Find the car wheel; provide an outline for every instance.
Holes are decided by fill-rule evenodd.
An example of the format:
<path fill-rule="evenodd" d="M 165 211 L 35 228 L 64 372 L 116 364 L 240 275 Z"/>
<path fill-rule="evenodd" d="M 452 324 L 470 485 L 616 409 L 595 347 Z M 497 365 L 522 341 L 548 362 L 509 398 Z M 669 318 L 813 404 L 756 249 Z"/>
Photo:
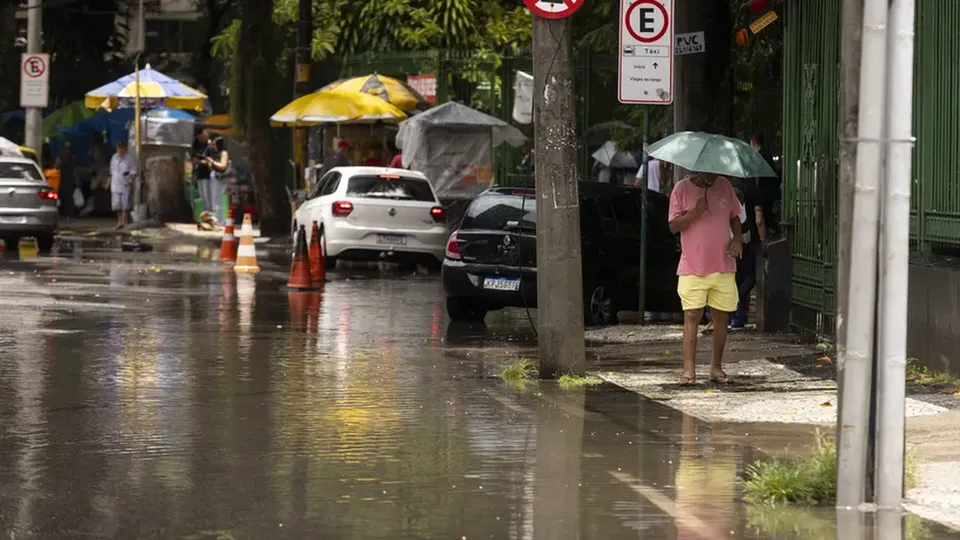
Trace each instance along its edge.
<path fill-rule="evenodd" d="M 7 236 L 2 238 L 6 249 L 11 251 L 15 251 L 19 248 L 19 244 L 20 238 L 13 236 Z"/>
<path fill-rule="evenodd" d="M 478 322 L 483 321 L 488 310 L 475 301 L 467 298 L 459 297 L 447 297 L 446 302 L 447 313 L 451 320 L 455 322 Z"/>
<path fill-rule="evenodd" d="M 612 296 L 612 288 L 605 284 L 598 284 L 588 288 L 585 296 L 584 305 L 584 309 L 585 323 L 589 326 L 604 326 L 617 324 L 618 323 L 616 302 Z"/>
<path fill-rule="evenodd" d="M 54 242 L 54 234 L 44 234 L 36 236 L 37 242 L 38 250 L 42 252 L 48 252 L 52 249 Z"/>
<path fill-rule="evenodd" d="M 325 232 L 323 228 L 320 228 L 320 241 L 322 249 L 323 255 L 323 260 L 324 266 L 326 270 L 335 270 L 337 263 L 337 257 L 327 255 L 328 252 L 327 247 Z"/>

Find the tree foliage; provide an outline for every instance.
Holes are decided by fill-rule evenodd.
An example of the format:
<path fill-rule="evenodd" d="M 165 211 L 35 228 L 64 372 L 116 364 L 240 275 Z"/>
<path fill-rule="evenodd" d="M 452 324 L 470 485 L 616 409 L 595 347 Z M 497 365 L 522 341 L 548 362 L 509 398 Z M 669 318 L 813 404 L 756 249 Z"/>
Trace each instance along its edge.
<path fill-rule="evenodd" d="M 50 79 L 50 103 L 55 106 L 82 98 L 84 93 L 134 69 L 122 61 L 122 53 L 126 45 L 124 24 L 118 24 L 117 13 L 127 13 L 130 8 L 130 0 L 77 0 L 70 3 L 44 9 L 42 14 L 43 34 L 43 50 L 51 54 Z M 14 1 L 0 11 L 3 17 L 0 45 L 0 72 L 10 75 L 0 80 L 0 105 L 3 110 L 19 107 L 19 97 L 19 55 L 26 51 L 25 23 L 15 17 Z"/>

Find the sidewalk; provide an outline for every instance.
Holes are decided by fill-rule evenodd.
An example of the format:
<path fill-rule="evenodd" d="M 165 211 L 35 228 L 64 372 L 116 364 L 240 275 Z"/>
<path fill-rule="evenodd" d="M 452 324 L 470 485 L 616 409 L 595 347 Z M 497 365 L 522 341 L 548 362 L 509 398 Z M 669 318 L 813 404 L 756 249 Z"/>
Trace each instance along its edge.
<path fill-rule="evenodd" d="M 749 331 L 730 332 L 723 369 L 737 380 L 733 385 L 722 387 L 706 383 L 712 338 L 708 334 L 698 339 L 698 384 L 691 387 L 679 387 L 682 327 L 678 325 L 620 326 L 587 331 L 587 342 L 596 346 L 597 362 L 591 366 L 598 377 L 708 422 L 741 423 L 770 429 L 774 426 L 817 427 L 829 434 L 833 432 L 837 411 L 836 370 L 833 361 L 815 346 L 798 342 L 795 336 L 768 336 Z M 960 530 L 960 398 L 947 391 L 933 391 L 908 382 L 906 410 L 908 451 L 917 458 L 920 486 L 908 493 L 909 510 Z"/>
<path fill-rule="evenodd" d="M 77 218 L 61 222 L 58 231 L 58 236 L 65 238 L 108 236 L 120 236 L 146 238 L 156 240 L 161 239 L 165 240 L 179 238 L 213 242 L 219 242 L 223 235 L 223 230 L 210 231 L 199 229 L 195 223 L 152 223 L 144 225 L 132 225 L 120 230 L 115 229 L 116 221 L 109 218 Z M 254 238 L 260 238 L 260 229 L 254 226 L 253 233 Z M 234 227 L 239 235 L 240 224 Z M 271 240 L 266 238 L 264 242 Z"/>

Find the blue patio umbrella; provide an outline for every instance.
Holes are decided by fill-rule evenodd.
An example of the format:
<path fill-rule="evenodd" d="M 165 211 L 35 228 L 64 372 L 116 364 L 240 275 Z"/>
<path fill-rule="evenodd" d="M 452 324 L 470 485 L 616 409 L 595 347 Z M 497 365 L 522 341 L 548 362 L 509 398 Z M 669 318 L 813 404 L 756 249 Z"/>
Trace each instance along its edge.
<path fill-rule="evenodd" d="M 159 118 L 175 120 L 189 121 L 193 122 L 196 121 L 196 117 L 188 112 L 183 110 L 167 108 L 160 108 L 147 111 L 144 115 L 148 118 Z"/>
<path fill-rule="evenodd" d="M 139 91 L 141 106 L 145 109 L 160 108 L 164 107 L 202 111 L 209 107 L 207 96 L 175 79 L 153 69 L 148 65 L 139 71 Z M 85 99 L 86 106 L 93 109 L 102 108 L 114 109 L 134 106 L 134 99 L 137 93 L 136 73 L 132 73 L 87 93 Z"/>

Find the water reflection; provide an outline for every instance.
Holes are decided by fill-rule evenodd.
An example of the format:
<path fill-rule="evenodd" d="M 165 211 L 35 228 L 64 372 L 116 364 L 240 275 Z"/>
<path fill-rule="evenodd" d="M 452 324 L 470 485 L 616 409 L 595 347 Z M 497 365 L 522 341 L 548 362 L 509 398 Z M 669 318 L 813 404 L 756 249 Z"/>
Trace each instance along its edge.
<path fill-rule="evenodd" d="M 838 533 L 832 514 L 821 515 L 825 530 L 813 529 L 809 512 L 779 518 L 739 505 L 735 482 L 744 462 L 757 458 L 722 426 L 704 424 L 612 386 L 565 391 L 548 382 L 520 393 L 485 375 L 496 362 L 485 345 L 511 350 L 527 331 L 511 328 L 513 313 L 461 333 L 444 326 L 442 292 L 434 279 L 333 281 L 319 293 L 289 293 L 268 276 L 236 276 L 231 270 L 189 274 L 139 274 L 133 265 L 107 264 L 103 273 L 85 277 L 103 305 L 117 304 L 125 309 L 81 309 L 49 311 L 23 308 L 0 322 L 0 394 L 0 445 L 0 477 L 0 528 L 13 537 L 55 538 L 91 535 L 122 538 L 340 538 L 344 539 L 467 538 L 551 539 L 582 538 L 817 538 Z M 64 259 L 59 276 L 70 275 L 73 261 Z M 49 333 L 25 332 L 25 327 L 61 330 Z M 472 357 L 457 353 L 466 347 L 480 352 Z"/>

